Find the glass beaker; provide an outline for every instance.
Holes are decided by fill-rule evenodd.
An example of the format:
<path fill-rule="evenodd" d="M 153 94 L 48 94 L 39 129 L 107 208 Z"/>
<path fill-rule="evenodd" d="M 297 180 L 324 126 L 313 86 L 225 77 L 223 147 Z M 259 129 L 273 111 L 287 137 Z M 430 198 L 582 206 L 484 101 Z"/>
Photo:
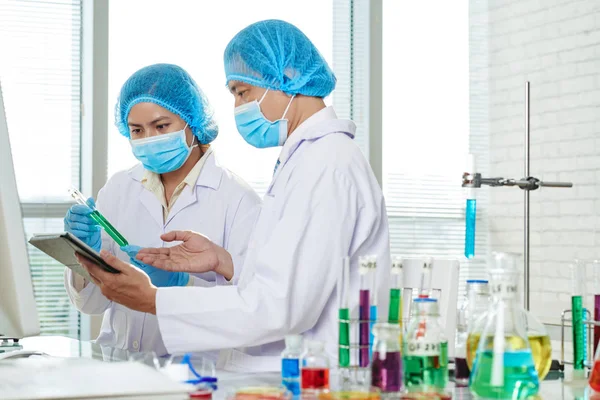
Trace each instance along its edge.
<path fill-rule="evenodd" d="M 472 333 L 469 338 L 470 347 L 476 339 L 478 346 L 470 377 L 470 389 L 473 394 L 481 398 L 524 399 L 537 394 L 539 390 L 539 379 L 535 367 L 530 340 L 540 338 L 538 350 L 549 349 L 549 340 L 548 345 L 545 349 L 541 340 L 542 336 L 529 336 L 528 329 L 537 328 L 528 326 L 529 321 L 527 317 L 529 313 L 524 310 L 520 304 L 517 283 L 519 275 L 516 265 L 517 255 L 506 253 L 494 253 L 494 266 L 490 273 L 491 289 L 493 301 L 485 315 L 485 322 L 481 331 Z"/>
<path fill-rule="evenodd" d="M 485 313 L 489 307 L 489 286 L 487 280 L 467 280 L 466 296 L 458 303 L 456 331 L 455 346 L 455 368 L 454 372 L 455 382 L 457 386 L 468 386 L 470 371 L 467 361 L 467 341 L 469 332 L 477 318 Z"/>
<path fill-rule="evenodd" d="M 439 392 L 444 390 L 448 380 L 448 357 L 447 340 L 439 320 L 438 304 L 436 299 L 430 298 L 418 298 L 413 301 L 414 310 L 403 342 L 403 375 L 405 389 L 409 392 L 416 393 Z"/>
<path fill-rule="evenodd" d="M 383 392 L 399 392 L 402 388 L 402 369 L 400 337 L 400 326 L 396 323 L 376 323 L 373 330 L 374 335 L 373 354 L 373 358 L 371 368 L 371 382 L 372 386 L 377 387 Z"/>

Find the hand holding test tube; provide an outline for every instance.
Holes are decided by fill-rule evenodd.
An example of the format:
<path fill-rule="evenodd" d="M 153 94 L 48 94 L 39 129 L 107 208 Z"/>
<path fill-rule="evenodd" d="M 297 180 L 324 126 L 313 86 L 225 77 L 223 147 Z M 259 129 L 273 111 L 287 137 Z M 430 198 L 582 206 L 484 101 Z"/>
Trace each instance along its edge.
<path fill-rule="evenodd" d="M 69 193 L 78 204 L 85 205 L 89 207 L 93 211 L 89 216 L 100 225 L 111 238 L 120 246 L 124 246 L 129 245 L 127 241 L 108 221 L 95 207 L 93 204 L 89 204 L 86 199 L 84 195 L 75 188 L 69 189 Z"/>

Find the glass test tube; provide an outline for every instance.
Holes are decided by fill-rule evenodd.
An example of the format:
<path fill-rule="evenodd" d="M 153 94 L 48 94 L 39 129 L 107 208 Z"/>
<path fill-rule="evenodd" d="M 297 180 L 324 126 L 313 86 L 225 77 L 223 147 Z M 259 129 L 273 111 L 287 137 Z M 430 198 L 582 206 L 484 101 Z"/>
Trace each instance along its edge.
<path fill-rule="evenodd" d="M 350 367 L 350 322 L 349 301 L 350 279 L 349 262 L 349 257 L 345 257 L 343 260 L 343 266 L 341 275 L 338 281 L 339 315 L 339 351 L 338 355 L 340 367 Z"/>
<path fill-rule="evenodd" d="M 370 271 L 371 267 L 370 265 L 371 261 L 370 257 L 359 257 L 359 264 L 360 285 L 359 300 L 359 367 L 368 367 L 369 363 L 369 335 L 370 303 L 370 290 L 371 286 L 370 279 L 371 278 Z"/>
<path fill-rule="evenodd" d="M 373 329 L 378 317 L 377 300 L 377 294 L 378 292 L 376 286 L 377 285 L 376 274 L 377 259 L 376 256 L 371 256 L 371 269 L 370 273 L 371 277 L 370 299 L 369 322 L 369 360 L 372 359 L 373 346 L 374 340 L 374 333 Z"/>
<path fill-rule="evenodd" d="M 572 318 L 573 353 L 573 362 L 575 371 L 584 371 L 585 351 L 585 344 L 583 318 L 583 306 L 582 302 L 585 294 L 585 264 L 577 259 L 574 264 L 571 265 L 572 273 L 572 280 L 573 287 L 571 304 Z"/>
<path fill-rule="evenodd" d="M 402 327 L 402 280 L 403 276 L 402 265 L 402 258 L 398 257 L 394 257 L 392 261 L 391 273 L 392 277 L 392 287 L 390 290 L 390 299 L 388 317 L 388 323 L 399 323 Z"/>
<path fill-rule="evenodd" d="M 431 294 L 431 289 L 432 267 L 432 261 L 433 260 L 429 259 L 424 262 L 422 272 L 420 290 L 418 298 L 428 298 Z"/>
<path fill-rule="evenodd" d="M 464 254 L 466 258 L 470 259 L 474 257 L 475 253 L 475 241 L 476 219 L 476 207 L 475 188 L 467 188 L 466 191 L 467 196 L 466 200 L 465 217 L 465 243 Z M 468 171 L 471 175 L 475 173 L 475 163 L 473 155 L 469 155 L 468 164 Z"/>
<path fill-rule="evenodd" d="M 110 237 L 120 246 L 124 246 L 129 245 L 127 241 L 93 205 L 90 205 L 84 195 L 75 188 L 69 189 L 69 193 L 74 200 L 79 204 L 88 206 L 92 211 L 90 217 L 101 226 Z"/>
<path fill-rule="evenodd" d="M 593 263 L 594 289 L 594 321 L 600 321 L 600 260 L 594 260 Z M 600 326 L 594 325 L 593 349 L 592 353 L 595 354 L 600 340 Z"/>

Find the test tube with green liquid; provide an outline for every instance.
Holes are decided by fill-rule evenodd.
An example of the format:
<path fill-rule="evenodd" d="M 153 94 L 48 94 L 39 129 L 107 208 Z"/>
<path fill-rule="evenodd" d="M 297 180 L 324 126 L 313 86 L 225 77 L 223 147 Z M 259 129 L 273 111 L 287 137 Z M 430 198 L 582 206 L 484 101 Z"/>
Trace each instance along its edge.
<path fill-rule="evenodd" d="M 388 323 L 398 323 L 402 326 L 402 276 L 403 273 L 402 268 L 402 257 L 394 257 L 392 261 L 391 273 L 392 275 L 392 287 L 390 290 L 390 299 L 388 317 Z"/>
<path fill-rule="evenodd" d="M 339 304 L 339 351 L 338 358 L 340 367 L 345 368 L 350 367 L 350 323 L 349 300 L 350 279 L 349 277 L 350 271 L 350 259 L 346 256 L 343 260 L 343 266 L 337 285 L 337 289 Z"/>
<path fill-rule="evenodd" d="M 85 205 L 89 207 L 92 211 L 90 217 L 101 226 L 110 237 L 114 239 L 116 243 L 120 246 L 124 246 L 129 245 L 127 241 L 94 206 L 88 203 L 86 197 L 80 192 L 74 188 L 69 189 L 69 193 L 78 204 Z"/>
<path fill-rule="evenodd" d="M 573 290 L 571 302 L 573 347 L 574 365 L 574 369 L 576 373 L 579 372 L 578 376 L 584 371 L 585 353 L 585 343 L 583 319 L 583 315 L 584 311 L 583 307 L 582 300 L 585 295 L 585 291 L 584 287 L 585 283 L 585 264 L 579 260 L 575 260 L 575 264 L 571 265 L 573 284 Z"/>

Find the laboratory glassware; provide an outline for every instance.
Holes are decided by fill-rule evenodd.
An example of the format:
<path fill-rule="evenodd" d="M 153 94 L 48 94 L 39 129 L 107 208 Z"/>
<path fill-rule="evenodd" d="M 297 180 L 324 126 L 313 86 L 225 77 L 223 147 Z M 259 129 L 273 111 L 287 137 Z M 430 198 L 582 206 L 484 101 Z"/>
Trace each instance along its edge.
<path fill-rule="evenodd" d="M 574 377 L 579 378 L 583 377 L 585 373 L 585 339 L 584 330 L 586 329 L 584 325 L 584 318 L 583 299 L 585 296 L 585 284 L 586 280 L 585 267 L 585 263 L 580 260 L 576 260 L 571 266 L 572 278 L 572 292 L 571 301 L 572 323 L 573 351 L 573 359 Z"/>
<path fill-rule="evenodd" d="M 475 243 L 476 221 L 476 203 L 475 190 L 472 186 L 465 189 L 466 193 L 465 223 L 465 243 L 464 254 L 466 258 L 470 259 L 475 256 Z M 469 155 L 468 170 L 471 174 L 475 169 L 475 160 L 474 155 Z"/>
<path fill-rule="evenodd" d="M 378 323 L 374 325 L 374 333 L 373 356 L 371 367 L 371 385 L 379 388 L 383 392 L 399 392 L 402 388 L 402 370 L 400 333 L 400 326 L 396 323 Z"/>
<path fill-rule="evenodd" d="M 350 281 L 349 262 L 349 257 L 344 257 L 342 271 L 337 283 L 337 292 L 339 303 L 339 327 L 338 350 L 338 357 L 339 367 L 346 368 L 350 366 L 350 323 L 349 300 Z"/>
<path fill-rule="evenodd" d="M 432 290 L 431 289 L 432 270 L 433 264 L 433 259 L 429 258 L 424 261 L 422 271 L 420 289 L 418 297 L 421 298 L 428 298 L 431 294 Z"/>
<path fill-rule="evenodd" d="M 489 286 L 487 280 L 467 280 L 466 291 L 466 295 L 458 303 L 455 346 L 455 366 L 454 375 L 456 386 L 467 386 L 469 378 L 470 370 L 467 361 L 467 342 L 469 330 L 472 328 L 476 319 L 482 315 L 487 311 L 489 304 Z"/>
<path fill-rule="evenodd" d="M 439 320 L 438 300 L 431 298 L 418 298 L 413 300 L 413 312 L 405 334 L 403 338 L 403 378 L 405 390 L 414 393 L 443 392 L 448 380 L 448 345 L 444 330 Z"/>
<path fill-rule="evenodd" d="M 306 391 L 311 392 L 329 389 L 329 361 L 324 349 L 324 343 L 320 341 L 307 341 L 306 345 L 307 349 L 302 357 L 301 380 L 301 387 L 303 392 Z"/>
<path fill-rule="evenodd" d="M 525 321 L 527 336 L 532 353 L 535 367 L 540 381 L 544 379 L 550 370 L 551 362 L 551 347 L 550 338 L 543 324 L 536 319 L 533 314 L 522 309 L 522 314 Z M 467 340 L 467 366 L 472 371 L 481 336 L 487 321 L 488 309 L 483 312 L 480 310 L 475 312 L 474 318 L 470 319 L 469 326 L 469 334 Z"/>
<path fill-rule="evenodd" d="M 596 393 L 600 393 L 600 351 L 599 353 L 600 348 L 596 348 L 593 364 L 589 379 L 589 385 Z"/>
<path fill-rule="evenodd" d="M 370 332 L 370 305 L 372 285 L 371 282 L 373 275 L 374 269 L 372 265 L 372 258 L 368 256 L 366 257 L 359 257 L 359 271 L 360 281 L 359 304 L 359 365 L 361 368 L 365 368 L 369 366 Z"/>
<path fill-rule="evenodd" d="M 285 337 L 285 343 L 286 347 L 281 355 L 282 361 L 282 383 L 293 395 L 300 395 L 300 362 L 302 355 L 302 335 L 289 335 Z"/>
<path fill-rule="evenodd" d="M 485 323 L 481 333 L 475 332 L 470 335 L 479 335 L 478 346 L 470 377 L 470 391 L 478 397 L 520 400 L 537 394 L 539 390 L 539 379 L 536 371 L 528 334 L 527 320 L 527 313 L 519 303 L 518 288 L 517 282 L 519 275 L 516 265 L 517 256 L 507 253 L 494 253 L 494 266 L 490 273 L 490 283 L 492 295 L 494 300 L 485 316 Z"/>
<path fill-rule="evenodd" d="M 403 271 L 402 258 L 395 256 L 392 258 L 391 275 L 391 284 L 388 317 L 388 323 L 397 323 L 402 327 L 402 289 Z"/>
<path fill-rule="evenodd" d="M 88 203 L 88 202 L 84 195 L 75 188 L 69 189 L 69 193 L 74 200 L 79 204 L 88 206 L 92 211 L 89 216 L 104 229 L 107 234 L 120 246 L 127 246 L 128 242 L 96 208 L 94 205 Z"/>
<path fill-rule="evenodd" d="M 594 300 L 594 321 L 600 321 L 600 260 L 594 260 L 593 263 L 594 289 L 595 287 Z M 600 338 L 600 326 L 594 325 L 593 351 L 596 352 Z"/>

